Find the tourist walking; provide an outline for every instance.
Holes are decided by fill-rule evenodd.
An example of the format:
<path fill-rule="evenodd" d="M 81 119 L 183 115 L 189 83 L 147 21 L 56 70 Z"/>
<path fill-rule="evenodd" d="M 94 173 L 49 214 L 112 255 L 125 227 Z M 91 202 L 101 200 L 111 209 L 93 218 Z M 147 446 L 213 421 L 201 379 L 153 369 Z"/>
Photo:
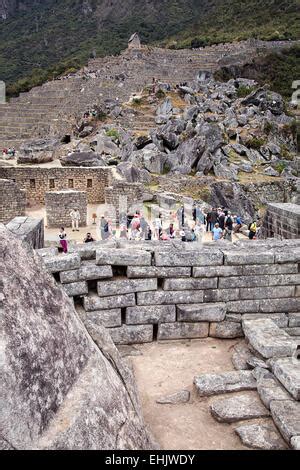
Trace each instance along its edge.
<path fill-rule="evenodd" d="M 236 225 L 234 229 L 234 233 L 239 233 L 241 228 L 242 228 L 243 222 L 241 217 L 240 216 L 236 216 Z"/>
<path fill-rule="evenodd" d="M 257 222 L 256 220 L 252 220 L 254 221 L 250 224 L 249 225 L 248 230 L 249 228 L 249 239 L 252 240 L 253 240 L 256 235 L 257 231 Z"/>
<path fill-rule="evenodd" d="M 223 232 L 221 228 L 220 228 L 218 223 L 216 223 L 212 231 L 212 238 L 215 242 L 216 241 L 220 240 L 223 236 Z"/>
<path fill-rule="evenodd" d="M 108 237 L 108 233 L 109 229 L 108 226 L 108 222 L 104 216 L 101 217 L 100 226 L 101 238 L 102 240 L 106 240 Z"/>
<path fill-rule="evenodd" d="M 160 213 L 159 215 L 154 221 L 154 232 L 156 240 L 159 240 L 162 232 L 162 216 Z"/>
<path fill-rule="evenodd" d="M 226 218 L 225 219 L 225 228 L 224 239 L 231 241 L 232 241 L 233 224 L 233 220 L 231 214 L 231 212 L 228 212 L 228 214 Z"/>
<path fill-rule="evenodd" d="M 184 227 L 185 221 L 185 216 L 184 207 L 183 205 L 178 209 L 177 214 L 178 224 L 180 229 Z"/>
<path fill-rule="evenodd" d="M 64 227 L 61 227 L 59 234 L 59 239 L 60 245 L 63 251 L 63 253 L 67 253 L 68 251 L 67 235 L 65 231 Z"/>
<path fill-rule="evenodd" d="M 140 220 L 140 224 L 141 234 L 142 239 L 145 240 L 147 235 L 148 224 L 145 218 L 142 213 Z"/>
<path fill-rule="evenodd" d="M 72 223 L 72 231 L 79 231 L 79 225 L 81 218 L 80 213 L 77 207 L 70 212 L 70 215 Z"/>

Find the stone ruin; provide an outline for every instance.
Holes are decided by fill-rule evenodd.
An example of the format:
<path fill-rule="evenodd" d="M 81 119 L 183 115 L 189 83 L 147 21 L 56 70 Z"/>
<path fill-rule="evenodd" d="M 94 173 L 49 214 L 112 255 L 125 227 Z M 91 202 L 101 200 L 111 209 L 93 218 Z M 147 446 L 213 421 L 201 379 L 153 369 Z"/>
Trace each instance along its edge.
<path fill-rule="evenodd" d="M 300 205 L 296 204 L 286 203 L 287 204 L 271 203 L 273 204 L 268 204 L 262 227 L 262 233 L 265 238 L 294 239 L 300 239 Z"/>
<path fill-rule="evenodd" d="M 138 344 L 155 341 L 212 337 L 217 338 L 245 338 L 246 342 L 235 347 L 232 359 L 235 371 L 218 374 L 203 374 L 194 378 L 195 389 L 201 398 L 238 391 L 243 393 L 213 402 L 210 407 L 211 414 L 220 422 L 237 423 L 235 431 L 249 447 L 269 449 L 299 448 L 300 398 L 300 296 L 299 286 L 300 240 L 267 240 L 254 244 L 247 242 L 199 245 L 189 245 L 178 241 L 170 242 L 96 242 L 86 245 L 74 245 L 68 255 L 58 255 L 56 248 L 39 249 L 34 253 L 18 241 L 2 226 L 0 239 L 4 270 L 1 298 L 4 351 L 1 361 L 5 371 L 4 389 L 5 405 L 1 413 L 2 447 L 22 449 L 152 449 L 156 446 L 145 427 L 139 406 L 133 377 L 114 345 Z M 271 416 L 267 425 L 248 420 Z M 26 335 L 26 342 L 18 343 L 21 332 Z M 10 323 L 13 311 L 14 324 Z"/>
<path fill-rule="evenodd" d="M 0 179 L 0 223 L 6 224 L 12 219 L 17 216 L 24 216 L 26 207 L 26 194 L 25 190 L 19 189 L 18 185 L 14 181 L 6 179 Z"/>
<path fill-rule="evenodd" d="M 57 191 L 47 192 L 45 196 L 45 200 L 47 223 L 47 228 L 70 227 L 72 226 L 70 212 L 77 207 L 81 216 L 79 226 L 84 228 L 87 224 L 87 195 L 85 191 L 66 190 L 64 191 Z"/>

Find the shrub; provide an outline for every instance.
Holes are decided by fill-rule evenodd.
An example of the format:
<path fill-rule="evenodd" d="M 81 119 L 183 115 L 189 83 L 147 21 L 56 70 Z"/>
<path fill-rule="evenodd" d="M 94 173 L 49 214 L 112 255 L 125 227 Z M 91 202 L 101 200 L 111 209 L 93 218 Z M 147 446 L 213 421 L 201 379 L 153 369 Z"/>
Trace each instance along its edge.
<path fill-rule="evenodd" d="M 237 90 L 237 95 L 240 99 L 241 98 L 245 97 L 249 95 L 254 91 L 255 91 L 255 87 L 250 87 L 243 85 L 241 85 Z"/>
<path fill-rule="evenodd" d="M 119 140 L 119 136 L 120 138 L 118 131 L 115 129 L 109 129 L 111 130 L 107 130 L 106 133 L 107 136 L 112 138 L 114 140 Z"/>
<path fill-rule="evenodd" d="M 268 122 L 266 122 L 264 126 L 264 132 L 267 134 L 269 134 L 275 130 L 275 126 L 274 123 Z"/>
<path fill-rule="evenodd" d="M 280 162 L 276 164 L 275 167 L 276 171 L 281 174 L 286 167 L 286 164 L 284 162 Z"/>
<path fill-rule="evenodd" d="M 132 101 L 133 106 L 140 106 L 142 104 L 142 100 L 139 98 L 134 98 Z"/>
<path fill-rule="evenodd" d="M 255 137 L 248 141 L 247 146 L 256 150 L 258 150 L 267 142 L 264 139 Z"/>
<path fill-rule="evenodd" d="M 159 89 L 156 93 L 156 98 L 161 99 L 165 98 L 166 94 L 163 90 Z"/>

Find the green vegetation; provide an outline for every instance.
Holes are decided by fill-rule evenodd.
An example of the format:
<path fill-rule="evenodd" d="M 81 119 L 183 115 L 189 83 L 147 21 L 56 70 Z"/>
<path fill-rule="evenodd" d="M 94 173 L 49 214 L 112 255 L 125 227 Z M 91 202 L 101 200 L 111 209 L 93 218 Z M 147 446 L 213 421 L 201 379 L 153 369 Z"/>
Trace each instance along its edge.
<path fill-rule="evenodd" d="M 286 163 L 284 162 L 280 162 L 276 164 L 275 167 L 276 171 L 281 174 L 284 170 L 286 167 Z"/>
<path fill-rule="evenodd" d="M 118 131 L 115 129 L 109 129 L 111 130 L 107 130 L 106 133 L 107 136 L 112 138 L 112 140 L 119 140 L 120 137 Z"/>
<path fill-rule="evenodd" d="M 264 144 L 265 146 L 266 141 L 265 140 L 261 138 L 254 137 L 247 142 L 247 146 L 256 150 L 259 150 Z"/>
<path fill-rule="evenodd" d="M 242 85 L 238 88 L 237 93 L 238 98 L 243 98 L 249 95 L 253 92 L 254 92 L 256 88 L 254 87 L 250 87 Z"/>
<path fill-rule="evenodd" d="M 14 95 L 65 73 L 72 73 L 86 63 L 89 58 L 115 54 L 126 48 L 128 39 L 134 31 L 138 31 L 144 43 L 162 45 L 173 48 L 196 47 L 227 41 L 239 41 L 250 37 L 268 40 L 295 39 L 299 38 L 299 15 L 298 0 L 250 0 L 246 2 L 239 0 L 165 0 L 162 5 L 160 0 L 143 1 L 133 0 L 113 0 L 106 2 L 99 0 L 22 0 L 25 7 L 6 21 L 1 20 L 0 37 L 0 77 L 8 84 L 8 95 Z M 274 83 L 280 83 L 282 79 L 281 73 L 277 78 L 275 72 Z M 291 56 L 289 68 L 294 62 Z M 270 70 L 272 76 L 273 63 Z"/>
<path fill-rule="evenodd" d="M 274 123 L 270 122 L 266 122 L 264 126 L 264 131 L 266 134 L 270 134 L 271 133 L 275 130 L 275 126 Z"/>
<path fill-rule="evenodd" d="M 156 93 L 156 98 L 160 99 L 164 99 L 166 96 L 166 94 L 163 90 L 159 89 Z"/>
<path fill-rule="evenodd" d="M 140 98 L 134 98 L 132 101 L 132 105 L 135 106 L 140 106 L 142 103 L 142 99 Z"/>

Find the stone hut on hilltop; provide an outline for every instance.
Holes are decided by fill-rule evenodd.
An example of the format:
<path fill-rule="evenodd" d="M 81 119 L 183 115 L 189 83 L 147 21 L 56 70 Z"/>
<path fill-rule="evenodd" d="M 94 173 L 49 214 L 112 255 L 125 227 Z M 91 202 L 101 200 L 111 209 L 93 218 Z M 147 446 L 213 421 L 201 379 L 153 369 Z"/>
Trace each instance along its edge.
<path fill-rule="evenodd" d="M 130 38 L 128 42 L 128 49 L 141 49 L 142 45 L 141 46 L 141 41 L 139 36 L 138 33 L 134 33 Z"/>

